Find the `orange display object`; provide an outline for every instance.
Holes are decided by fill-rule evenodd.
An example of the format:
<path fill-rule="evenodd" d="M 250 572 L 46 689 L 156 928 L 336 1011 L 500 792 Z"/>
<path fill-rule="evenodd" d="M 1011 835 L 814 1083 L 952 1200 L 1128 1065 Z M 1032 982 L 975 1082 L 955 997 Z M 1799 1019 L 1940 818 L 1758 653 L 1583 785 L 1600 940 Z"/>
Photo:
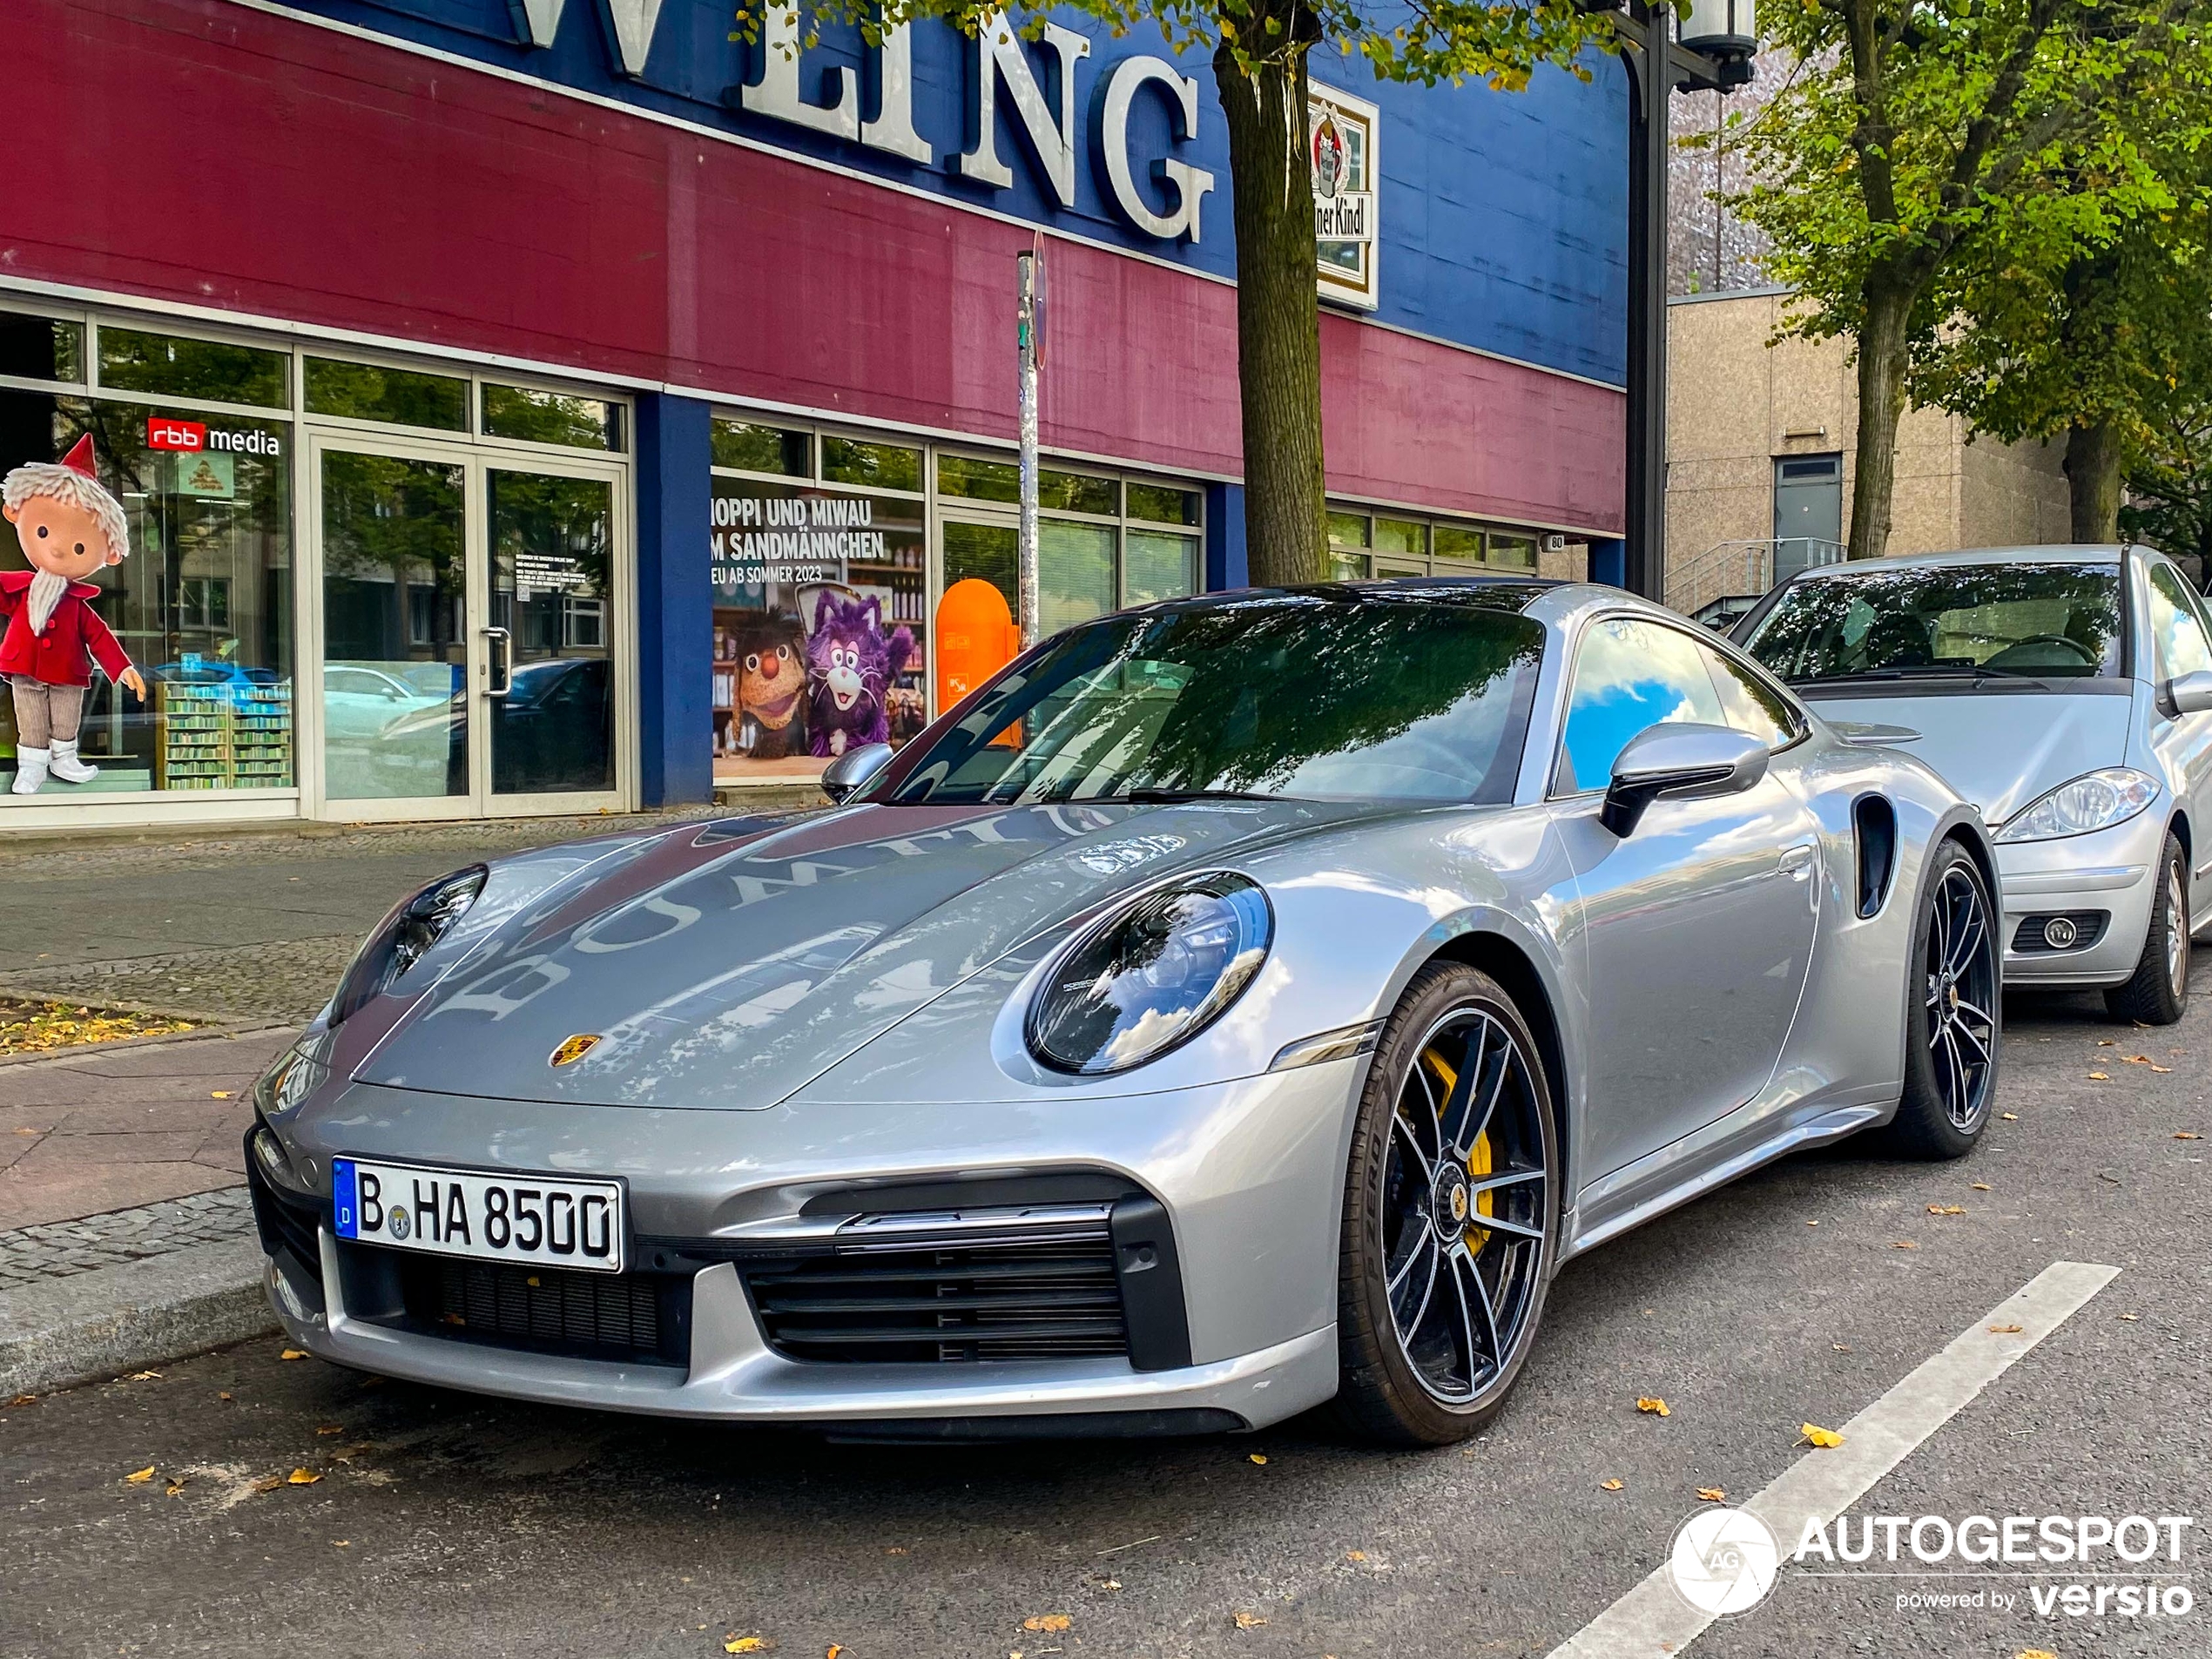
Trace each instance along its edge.
<path fill-rule="evenodd" d="M 1005 597 L 991 582 L 972 577 L 958 582 L 944 592 L 936 611 L 934 627 L 937 708 L 941 713 L 1020 654 L 1021 638 Z"/>

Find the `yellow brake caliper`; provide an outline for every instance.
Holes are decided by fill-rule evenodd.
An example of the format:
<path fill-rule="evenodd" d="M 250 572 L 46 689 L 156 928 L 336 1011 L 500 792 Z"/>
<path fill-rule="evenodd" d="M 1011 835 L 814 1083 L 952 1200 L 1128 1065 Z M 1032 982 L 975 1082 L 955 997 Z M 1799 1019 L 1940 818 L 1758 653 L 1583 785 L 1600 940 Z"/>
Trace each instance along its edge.
<path fill-rule="evenodd" d="M 1467 1172 L 1478 1182 L 1494 1170 L 1493 1152 L 1487 1128 L 1470 1150 Z M 1423 1056 L 1441 1083 L 1442 1097 L 1447 1101 L 1456 1082 L 1457 1072 L 1433 1049 L 1425 1050 Z M 1475 1194 L 1474 1212 L 1487 1217 L 1494 1214 L 1494 1192 L 1486 1190 Z M 1480 1253 L 1490 1235 L 1487 1230 L 1470 1227 L 1466 1236 L 1471 1253 Z"/>

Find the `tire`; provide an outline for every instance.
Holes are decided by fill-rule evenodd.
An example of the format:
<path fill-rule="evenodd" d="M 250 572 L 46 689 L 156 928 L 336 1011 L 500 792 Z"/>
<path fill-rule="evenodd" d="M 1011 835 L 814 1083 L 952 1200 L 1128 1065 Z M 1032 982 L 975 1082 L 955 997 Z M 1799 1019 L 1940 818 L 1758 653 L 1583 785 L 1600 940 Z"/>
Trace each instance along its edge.
<path fill-rule="evenodd" d="M 2104 994 L 2108 1013 L 2116 1020 L 2155 1026 L 2170 1025 L 2181 1020 L 2188 1005 L 2191 922 L 2188 905 L 2188 865 L 2181 840 L 2169 832 L 2164 841 L 2161 870 L 2141 956 L 2130 980 Z"/>
<path fill-rule="evenodd" d="M 1892 1150 L 1913 1158 L 1954 1159 L 1972 1151 L 1988 1120 L 1997 1089 L 2001 1055 L 2001 944 L 1999 918 L 1979 867 L 1958 841 L 1946 840 L 1932 850 L 1914 925 L 1907 992 L 1905 1077 L 1898 1108 L 1885 1133 Z"/>
<path fill-rule="evenodd" d="M 1386 1026 L 1362 1092 L 1348 1161 L 1340 1246 L 1339 1418 L 1360 1437 L 1393 1445 L 1440 1446 L 1468 1439 L 1494 1418 L 1517 1379 L 1537 1332 L 1555 1256 L 1560 1167 L 1557 1120 L 1535 1041 L 1513 1001 L 1491 977 L 1461 963 L 1434 963 L 1417 974 Z"/>

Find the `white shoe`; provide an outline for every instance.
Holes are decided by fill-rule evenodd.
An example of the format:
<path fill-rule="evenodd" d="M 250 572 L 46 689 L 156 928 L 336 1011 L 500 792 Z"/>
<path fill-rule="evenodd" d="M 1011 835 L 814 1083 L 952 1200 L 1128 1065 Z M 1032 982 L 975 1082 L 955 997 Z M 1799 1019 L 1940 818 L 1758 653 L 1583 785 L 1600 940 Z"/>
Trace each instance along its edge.
<path fill-rule="evenodd" d="M 78 755 L 78 740 L 57 740 L 51 745 L 51 773 L 55 778 L 70 784 L 83 784 L 95 779 L 99 774 L 98 768 L 82 760 Z"/>
<path fill-rule="evenodd" d="M 49 773 L 51 752 L 46 748 L 33 748 L 19 745 L 17 750 L 17 769 L 11 788 L 13 794 L 31 795 L 38 792 Z"/>

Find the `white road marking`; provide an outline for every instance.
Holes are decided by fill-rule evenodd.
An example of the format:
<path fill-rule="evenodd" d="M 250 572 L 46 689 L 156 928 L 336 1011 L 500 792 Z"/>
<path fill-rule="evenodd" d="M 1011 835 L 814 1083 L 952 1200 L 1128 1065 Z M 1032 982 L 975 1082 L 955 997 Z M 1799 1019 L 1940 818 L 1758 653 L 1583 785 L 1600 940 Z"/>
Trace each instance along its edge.
<path fill-rule="evenodd" d="M 1831 1521 L 2120 1273 L 2117 1267 L 2062 1261 L 2054 1263 L 1844 1426 L 1842 1447 L 1810 1452 L 1742 1506 L 1766 1522 L 1788 1555 L 1811 1518 Z M 1552 1652 L 1548 1659 L 1676 1659 L 1715 1619 L 1683 1602 L 1663 1564 Z"/>

